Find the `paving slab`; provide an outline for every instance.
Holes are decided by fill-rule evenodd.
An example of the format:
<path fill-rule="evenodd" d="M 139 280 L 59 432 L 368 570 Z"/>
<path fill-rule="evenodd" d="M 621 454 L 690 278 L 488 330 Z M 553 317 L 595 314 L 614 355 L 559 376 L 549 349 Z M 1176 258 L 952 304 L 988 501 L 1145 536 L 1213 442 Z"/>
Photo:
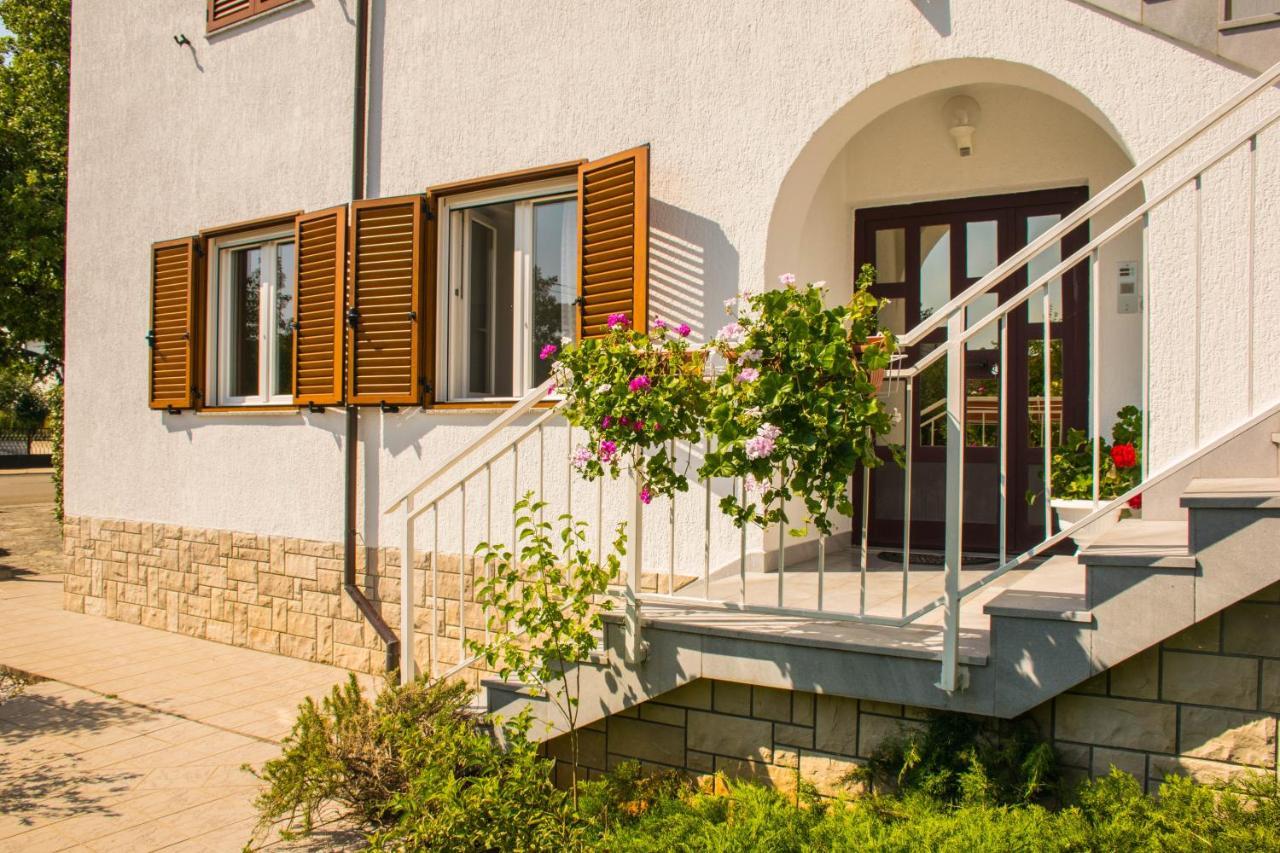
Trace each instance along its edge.
<path fill-rule="evenodd" d="M 0 851 L 86 850 L 145 851 L 162 849 L 239 851 L 254 837 L 256 817 L 252 803 L 261 783 L 242 766 L 258 767 L 276 755 L 303 698 L 320 696 L 349 675 L 342 669 L 64 611 L 61 575 L 30 570 L 0 581 L 0 665 L 40 679 L 0 707 Z M 288 849 L 345 849 L 355 843 L 351 835 L 340 831 Z M 281 843 L 269 832 L 256 838 L 255 846 L 278 848 Z M 360 674 L 362 687 L 376 690 L 381 680 Z"/>

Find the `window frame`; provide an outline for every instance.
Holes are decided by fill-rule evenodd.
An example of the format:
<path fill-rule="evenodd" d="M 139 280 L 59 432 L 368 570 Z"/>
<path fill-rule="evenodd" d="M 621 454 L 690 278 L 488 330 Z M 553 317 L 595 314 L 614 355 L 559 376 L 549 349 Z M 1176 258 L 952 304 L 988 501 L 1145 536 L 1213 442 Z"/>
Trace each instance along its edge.
<path fill-rule="evenodd" d="M 210 347 L 206 357 L 206 386 L 209 390 L 207 404 L 211 408 L 234 408 L 293 407 L 295 361 L 292 346 L 288 350 L 289 372 L 287 393 L 271 394 L 273 380 L 277 377 L 281 342 L 275 331 L 276 295 L 279 287 L 274 260 L 281 245 L 290 244 L 294 246 L 293 296 L 295 325 L 296 321 L 296 272 L 297 248 L 295 230 L 282 223 L 275 226 L 210 238 L 208 253 L 208 287 L 205 300 L 207 312 L 206 337 Z M 222 332 L 229 323 L 230 301 L 227 297 L 231 286 L 232 264 L 228 262 L 232 252 L 253 247 L 262 249 L 264 270 L 260 284 L 259 311 L 259 329 L 271 329 L 270 335 L 260 335 L 258 343 L 258 395 L 233 395 L 229 393 L 230 349 L 223 341 Z"/>
<path fill-rule="evenodd" d="M 536 203 L 571 200 L 581 204 L 575 174 L 440 196 L 437 215 L 436 256 L 436 280 L 444 285 L 437 292 L 436 325 L 444 333 L 437 336 L 435 351 L 440 402 L 444 404 L 477 405 L 512 402 L 531 389 L 534 367 L 531 347 L 533 316 L 533 208 Z M 515 202 L 513 277 L 513 324 L 512 373 L 514 383 L 524 390 L 515 396 L 493 394 L 477 395 L 466 392 L 466 336 L 450 323 L 456 317 L 468 318 L 460 286 L 467 258 L 466 227 L 455 228 L 455 214 L 461 214 L 460 222 L 470 221 L 465 215 L 468 209 L 488 205 Z M 497 330 L 496 299 L 490 305 L 495 318 L 492 329 Z M 569 336 L 576 336 L 576 329 L 570 328 Z M 491 373 L 496 365 L 491 357 Z M 577 272 L 575 268 L 574 281 L 576 290 Z M 496 333 L 489 340 L 496 343 Z M 576 231 L 571 238 L 577 243 Z"/>

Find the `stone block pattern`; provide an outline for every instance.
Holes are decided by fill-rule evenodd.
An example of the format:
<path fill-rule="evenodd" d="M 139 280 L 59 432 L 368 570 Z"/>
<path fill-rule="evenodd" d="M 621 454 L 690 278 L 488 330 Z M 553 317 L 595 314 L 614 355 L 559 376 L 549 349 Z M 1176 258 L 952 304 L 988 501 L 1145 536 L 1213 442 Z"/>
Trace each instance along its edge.
<path fill-rule="evenodd" d="M 1206 782 L 1228 779 L 1249 772 L 1277 773 L 1278 761 L 1277 725 L 1280 720 L 1280 644 L 1276 630 L 1280 625 L 1280 584 L 1273 585 L 1100 674 L 1032 712 L 1050 728 L 1059 753 L 1072 776 L 1105 775 L 1112 765 L 1135 776 L 1152 793 L 1166 775 L 1178 772 Z"/>
<path fill-rule="evenodd" d="M 64 525 L 64 605 L 65 609 L 366 672 L 385 670 L 385 645 L 364 618 L 342 585 L 343 545 L 339 543 L 123 520 L 68 517 Z M 472 556 L 464 560 L 457 554 L 422 552 L 415 554 L 414 577 L 415 660 L 421 671 L 441 675 L 472 654 L 463 642 L 484 636 L 485 615 L 475 598 L 477 580 L 483 577 L 484 563 Z M 400 614 L 400 553 L 398 548 L 361 548 L 357 550 L 356 584 L 398 636 Z M 669 592 L 670 578 L 646 573 L 641 582 L 647 591 Z M 458 674 L 475 685 L 490 673 L 475 665 Z M 676 588 L 691 580 L 677 575 Z"/>
<path fill-rule="evenodd" d="M 327 542 L 131 521 L 69 517 L 64 524 L 64 605 L 66 609 L 365 672 L 379 671 L 384 667 L 385 647 L 342 587 L 342 543 Z M 361 549 L 356 582 L 392 626 L 398 621 L 399 574 L 387 561 L 393 554 Z"/>
<path fill-rule="evenodd" d="M 1068 780 L 1108 774 L 1112 766 L 1131 774 L 1153 793 L 1166 774 L 1181 773 L 1209 783 L 1251 772 L 1276 773 L 1279 763 L 1277 728 L 1280 717 L 1280 645 L 1274 630 L 1280 623 L 1279 583 L 1104 672 L 1027 714 L 1054 744 Z M 787 788 L 804 778 L 825 795 L 857 792 L 845 779 L 889 737 L 923 726 L 930 712 L 922 708 L 703 679 L 587 727 L 580 745 L 580 765 L 591 778 L 629 758 L 651 768 L 684 770 L 697 777 L 718 773 Z M 549 743 L 562 784 L 570 778 L 570 751 L 567 736 Z"/>

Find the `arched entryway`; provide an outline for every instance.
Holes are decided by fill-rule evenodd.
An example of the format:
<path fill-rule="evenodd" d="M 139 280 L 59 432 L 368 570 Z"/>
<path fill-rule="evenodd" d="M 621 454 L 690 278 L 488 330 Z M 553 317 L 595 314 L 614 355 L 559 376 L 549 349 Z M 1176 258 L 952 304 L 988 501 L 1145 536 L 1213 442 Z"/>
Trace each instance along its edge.
<path fill-rule="evenodd" d="M 803 279 L 828 281 L 833 302 L 848 298 L 857 266 L 871 262 L 878 268 L 878 291 L 891 301 L 884 318 L 895 331 L 904 332 L 1123 173 L 1133 162 L 1106 120 L 1078 93 L 1034 68 L 989 60 L 957 60 L 913 68 L 860 93 L 816 133 L 791 169 L 775 204 L 766 261 L 770 273 L 794 272 Z M 1104 416 L 1135 400 L 1141 380 L 1141 317 L 1118 294 L 1120 268 L 1141 260 L 1137 231 L 1108 246 L 1099 259 L 1098 330 L 1089 329 L 1090 271 L 1082 266 L 1055 284 L 1049 309 L 1049 394 L 1044 393 L 1044 306 L 1037 300 L 1010 323 L 1006 545 L 1013 549 L 1043 536 L 1042 484 L 1045 432 L 1055 446 L 1070 427 L 1085 427 L 1089 402 L 1089 336 L 1098 333 L 1107 377 L 1098 392 Z M 998 407 L 993 387 L 999 380 L 995 330 L 975 338 L 966 356 L 966 548 L 996 551 L 999 530 Z M 939 362 L 937 376 L 922 376 L 912 403 L 916 418 L 905 418 L 892 442 L 913 444 L 912 539 L 918 548 L 942 546 L 944 437 L 936 428 L 933 409 L 941 410 L 946 374 Z M 889 544 L 901 538 L 906 484 L 899 470 L 887 466 L 872 479 L 871 518 L 873 541 Z M 951 132 L 957 96 L 979 107 L 971 138 Z M 974 320 L 1026 281 L 1025 273 L 974 307 Z M 1083 229 L 1062 242 L 1057 257 L 1088 240 Z M 1051 268 L 1053 254 L 1043 254 L 1031 270 Z M 907 404 L 899 389 L 891 401 L 900 408 Z"/>

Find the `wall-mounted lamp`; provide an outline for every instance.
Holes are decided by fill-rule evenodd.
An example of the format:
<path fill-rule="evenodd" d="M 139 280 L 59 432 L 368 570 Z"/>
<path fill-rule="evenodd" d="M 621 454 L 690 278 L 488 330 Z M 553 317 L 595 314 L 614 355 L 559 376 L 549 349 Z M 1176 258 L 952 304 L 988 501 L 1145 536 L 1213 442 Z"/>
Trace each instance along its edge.
<path fill-rule="evenodd" d="M 969 157 L 973 151 L 973 136 L 981 115 L 981 107 L 972 97 L 961 95 L 948 99 L 943 108 L 943 116 L 961 157 Z"/>
<path fill-rule="evenodd" d="M 190 45 L 191 43 L 184 33 L 172 36 L 176 44 L 181 47 L 182 46 Z"/>

